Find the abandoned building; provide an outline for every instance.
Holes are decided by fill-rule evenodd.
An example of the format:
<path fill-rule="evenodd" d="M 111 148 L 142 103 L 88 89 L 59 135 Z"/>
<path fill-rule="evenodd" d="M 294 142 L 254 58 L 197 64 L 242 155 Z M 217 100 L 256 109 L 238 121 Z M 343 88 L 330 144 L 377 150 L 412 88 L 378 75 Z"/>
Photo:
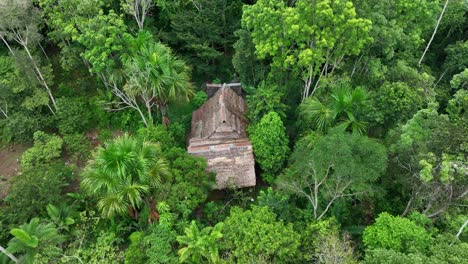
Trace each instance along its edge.
<path fill-rule="evenodd" d="M 246 134 L 247 121 L 244 115 L 246 108 L 246 104 L 244 99 L 241 95 L 242 90 L 239 83 L 231 83 L 233 84 L 213 85 L 208 85 L 206 90 L 209 98 L 201 107 L 192 114 L 191 131 L 188 147 L 188 152 L 193 155 L 205 157 L 208 164 L 208 170 L 216 173 L 216 189 L 223 189 L 231 185 L 238 187 L 244 187 L 255 186 L 256 182 L 253 151 L 252 146 Z"/>

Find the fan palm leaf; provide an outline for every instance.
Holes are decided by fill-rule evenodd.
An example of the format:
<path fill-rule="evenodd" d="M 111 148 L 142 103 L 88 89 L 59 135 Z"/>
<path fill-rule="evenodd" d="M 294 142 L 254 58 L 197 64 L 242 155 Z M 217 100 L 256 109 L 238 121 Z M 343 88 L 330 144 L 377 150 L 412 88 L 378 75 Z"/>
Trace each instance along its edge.
<path fill-rule="evenodd" d="M 313 97 L 308 99 L 301 105 L 300 112 L 303 117 L 306 123 L 310 123 L 319 131 L 324 132 L 332 125 L 334 117 L 334 113 L 327 105 L 323 104 L 316 98 Z"/>
<path fill-rule="evenodd" d="M 106 217 L 110 217 L 126 214 L 130 208 L 135 209 L 140 209 L 146 197 L 152 193 L 156 188 L 160 186 L 161 178 L 169 175 L 169 167 L 165 159 L 161 158 L 161 151 L 158 144 L 146 142 L 141 142 L 125 133 L 124 135 L 106 143 L 104 147 L 98 148 L 94 155 L 94 159 L 90 162 L 84 170 L 81 185 L 86 192 L 98 198 L 98 207 Z"/>
<path fill-rule="evenodd" d="M 337 125 L 345 130 L 350 130 L 354 133 L 363 134 L 365 133 L 366 123 L 359 119 L 366 103 L 367 97 L 367 91 L 361 87 L 356 87 L 355 89 L 351 90 L 348 85 L 343 84 L 332 90 L 329 100 L 322 102 L 313 97 L 306 100 L 300 107 L 301 115 L 305 118 L 306 122 L 312 123 L 315 129 L 320 132 L 324 133 L 331 127 Z"/>

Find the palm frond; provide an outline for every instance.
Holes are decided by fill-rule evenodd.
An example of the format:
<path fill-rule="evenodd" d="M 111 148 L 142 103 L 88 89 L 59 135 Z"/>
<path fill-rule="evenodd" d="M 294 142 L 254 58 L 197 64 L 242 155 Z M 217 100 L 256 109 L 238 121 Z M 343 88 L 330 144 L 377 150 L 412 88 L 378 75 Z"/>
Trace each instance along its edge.
<path fill-rule="evenodd" d="M 306 100 L 300 107 L 300 111 L 301 117 L 302 115 L 306 122 L 312 124 L 318 131 L 324 132 L 332 125 L 334 117 L 332 110 L 325 105 L 321 103 L 318 99 L 312 97 Z"/>

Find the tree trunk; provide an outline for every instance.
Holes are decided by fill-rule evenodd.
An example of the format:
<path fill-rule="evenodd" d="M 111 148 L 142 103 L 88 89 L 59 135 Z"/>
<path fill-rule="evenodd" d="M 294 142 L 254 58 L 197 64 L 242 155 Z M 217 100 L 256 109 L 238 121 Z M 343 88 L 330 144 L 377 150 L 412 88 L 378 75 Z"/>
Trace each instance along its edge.
<path fill-rule="evenodd" d="M 154 199 L 152 198 L 148 200 L 150 201 L 146 201 L 146 203 L 150 210 L 150 212 L 148 216 L 148 224 L 151 224 L 155 222 L 159 221 L 160 217 L 159 213 L 157 209 L 157 201 Z"/>
<path fill-rule="evenodd" d="M 15 56 L 15 55 L 13 51 L 10 46 L 6 40 L 3 35 L 0 34 L 0 37 L 4 43 L 7 47 L 9 51 L 12 55 L 14 58 Z"/>
<path fill-rule="evenodd" d="M 151 101 L 145 100 L 145 105 L 147 109 L 148 115 L 148 120 L 149 122 L 147 126 L 150 125 L 152 126 L 154 124 L 153 115 L 152 117 L 152 112 L 150 102 Z"/>
<path fill-rule="evenodd" d="M 436 26 L 432 35 L 421 57 L 418 63 L 418 66 L 420 66 L 423 59 L 424 59 L 425 55 L 427 52 L 434 38 L 441 21 L 442 18 L 448 4 L 449 0 L 446 0 L 445 4 L 444 5 L 443 9 L 438 19 Z"/>
<path fill-rule="evenodd" d="M 6 249 L 1 246 L 0 247 L 0 251 L 10 258 L 13 262 L 18 263 L 18 259 L 13 255 L 6 250 Z"/>
<path fill-rule="evenodd" d="M 23 46 L 29 57 L 32 63 L 34 68 L 36 71 L 38 75 L 40 80 L 39 80 L 42 84 L 45 87 L 50 99 L 51 99 L 55 111 L 57 111 L 58 108 L 57 107 L 55 99 L 49 87 L 42 74 L 42 73 L 39 68 L 36 64 L 27 46 L 25 45 L 23 45 Z M 55 112 L 50 108 L 53 114 L 55 115 Z"/>
<path fill-rule="evenodd" d="M 459 238 L 459 237 L 463 231 L 466 226 L 467 226 L 468 222 L 468 220 L 466 220 L 459 230 L 456 235 L 457 238 Z"/>
<path fill-rule="evenodd" d="M 145 116 L 141 110 L 137 105 L 135 108 L 139 113 L 145 125 L 145 127 L 148 127 L 149 126 Z"/>

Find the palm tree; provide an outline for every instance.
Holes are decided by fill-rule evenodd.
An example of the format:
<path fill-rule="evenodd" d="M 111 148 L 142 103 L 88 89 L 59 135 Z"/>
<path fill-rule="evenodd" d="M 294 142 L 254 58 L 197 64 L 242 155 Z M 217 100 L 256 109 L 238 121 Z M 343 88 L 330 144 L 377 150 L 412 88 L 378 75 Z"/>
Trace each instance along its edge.
<path fill-rule="evenodd" d="M 185 236 L 177 236 L 177 241 L 181 244 L 186 246 L 178 251 L 180 263 L 187 262 L 190 258 L 192 262 L 197 263 L 206 263 L 206 259 L 210 263 L 219 263 L 218 244 L 218 240 L 223 237 L 221 230 L 223 227 L 224 223 L 220 222 L 216 226 L 212 227 L 206 227 L 201 230 L 200 231 L 195 221 L 192 221 L 190 226 L 185 229 Z"/>
<path fill-rule="evenodd" d="M 161 157 L 161 151 L 159 145 L 151 142 L 141 142 L 135 138 L 125 134 L 124 135 L 106 143 L 104 147 L 99 147 L 91 160 L 84 170 L 81 185 L 86 192 L 97 197 L 98 201 L 97 205 L 105 217 L 111 218 L 116 215 L 123 215 L 128 213 L 137 220 L 138 218 L 138 213 L 144 204 L 150 207 L 150 221 L 158 218 L 158 216 L 151 195 L 154 191 L 161 184 L 161 179 L 169 173 L 168 165 L 165 159 Z"/>
<path fill-rule="evenodd" d="M 164 119 L 166 117 L 168 104 L 173 101 L 188 101 L 193 94 L 193 90 L 190 80 L 190 75 L 191 69 L 184 61 L 173 54 L 171 49 L 163 44 L 155 41 L 148 37 L 144 37 L 145 33 L 143 32 L 134 41 L 132 56 L 125 56 L 122 58 L 127 81 L 124 90 L 129 94 L 135 93 L 139 95 L 142 102 L 145 105 L 148 117 L 148 122 L 152 124 L 152 107 L 155 105 Z"/>
<path fill-rule="evenodd" d="M 300 113 L 306 122 L 311 123 L 315 129 L 323 133 L 327 132 L 330 127 L 339 126 L 346 130 L 351 130 L 353 133 L 364 134 L 366 125 L 360 118 L 367 99 L 367 93 L 363 88 L 358 87 L 353 90 L 346 86 L 341 86 L 333 90 L 328 101 L 321 102 L 320 100 L 314 97 L 308 98 L 300 107 Z"/>
<path fill-rule="evenodd" d="M 58 231 L 54 224 L 50 223 L 46 224 L 40 222 L 39 218 L 33 218 L 30 222 L 22 225 L 18 228 L 13 228 L 10 232 L 14 237 L 9 242 L 7 251 L 13 254 L 22 254 L 17 261 L 20 263 L 33 263 L 35 256 L 39 253 L 48 254 L 46 255 L 52 256 L 60 253 L 60 248 L 56 246 L 64 241 L 64 237 L 58 234 Z"/>

